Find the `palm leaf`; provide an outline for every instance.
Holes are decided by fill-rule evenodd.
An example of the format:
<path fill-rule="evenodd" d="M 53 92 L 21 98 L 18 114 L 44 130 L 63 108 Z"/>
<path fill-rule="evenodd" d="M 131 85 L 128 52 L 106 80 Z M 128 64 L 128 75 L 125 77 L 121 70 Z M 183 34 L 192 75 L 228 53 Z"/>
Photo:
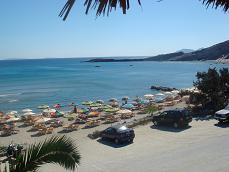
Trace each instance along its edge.
<path fill-rule="evenodd" d="M 48 163 L 53 163 L 58 164 L 66 169 L 71 170 L 75 170 L 75 169 L 79 164 L 80 159 L 80 155 L 73 141 L 65 136 L 52 136 L 51 138 L 37 144 L 34 144 L 29 147 L 24 154 L 18 157 L 17 156 L 16 164 L 11 171 L 12 172 L 22 172 L 37 171 L 38 168 L 42 165 Z"/>
<path fill-rule="evenodd" d="M 98 16 L 102 15 L 101 14 L 105 15 L 106 11 L 108 16 L 112 9 L 113 8 L 117 9 L 116 8 L 118 4 L 122 10 L 123 14 L 126 14 L 126 12 L 130 7 L 130 5 L 129 0 L 85 0 L 84 5 L 85 7 L 86 5 L 86 12 L 84 13 L 88 14 L 88 13 L 91 8 L 96 9 L 97 7 L 96 14 Z M 222 7 L 225 12 L 228 11 L 229 7 L 229 0 L 199 0 L 203 2 L 203 4 L 209 7 L 209 5 L 211 5 L 216 8 L 221 7 Z M 63 8 L 59 14 L 60 17 L 63 17 L 63 20 L 66 20 L 75 2 L 75 0 L 67 0 L 67 1 Z M 141 7 L 141 0 L 137 0 L 138 3 Z M 163 0 L 158 0 L 158 2 L 162 1 Z"/>
<path fill-rule="evenodd" d="M 5 154 L 7 149 L 7 148 L 8 147 L 0 146 L 0 154 Z"/>
<path fill-rule="evenodd" d="M 208 8 L 210 4 L 211 5 L 216 8 L 221 7 L 222 7 L 225 12 L 228 11 L 229 7 L 229 0 L 200 0 L 204 2 L 202 3 L 205 4 Z"/>
<path fill-rule="evenodd" d="M 158 109 L 159 108 L 154 105 L 150 105 L 146 107 L 145 112 L 146 113 L 151 114 L 151 115 L 158 110 Z"/>

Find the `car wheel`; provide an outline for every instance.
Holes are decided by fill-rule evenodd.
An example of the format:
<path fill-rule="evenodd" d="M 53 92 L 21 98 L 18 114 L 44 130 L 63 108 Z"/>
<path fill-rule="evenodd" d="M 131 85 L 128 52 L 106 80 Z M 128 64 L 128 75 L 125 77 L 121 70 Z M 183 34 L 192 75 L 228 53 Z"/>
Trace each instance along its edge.
<path fill-rule="evenodd" d="M 158 122 L 157 121 L 153 121 L 154 125 L 157 126 L 158 124 Z"/>
<path fill-rule="evenodd" d="M 221 124 L 224 123 L 224 120 L 219 120 L 220 125 Z"/>
<path fill-rule="evenodd" d="M 114 140 L 116 144 L 119 144 L 119 140 L 117 138 Z"/>
<path fill-rule="evenodd" d="M 174 122 L 173 124 L 174 128 L 178 128 L 178 123 Z"/>

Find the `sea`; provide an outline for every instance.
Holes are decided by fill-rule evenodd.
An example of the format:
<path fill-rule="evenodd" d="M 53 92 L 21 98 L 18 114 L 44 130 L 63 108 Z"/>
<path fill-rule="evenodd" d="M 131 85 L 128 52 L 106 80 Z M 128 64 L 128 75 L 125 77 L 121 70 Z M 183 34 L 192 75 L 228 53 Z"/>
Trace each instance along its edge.
<path fill-rule="evenodd" d="M 128 96 L 131 100 L 137 96 L 142 97 L 146 94 L 154 94 L 158 92 L 150 89 L 151 85 L 174 87 L 179 89 L 192 87 L 193 83 L 196 79 L 196 73 L 199 71 L 206 71 L 209 67 L 218 69 L 222 67 L 228 68 L 229 64 L 217 64 L 211 61 L 199 62 L 122 62 L 100 63 L 92 63 L 84 62 L 89 59 L 69 58 L 57 58 L 55 59 L 40 59 L 18 60 L 0 60 L 0 111 L 6 112 L 14 110 L 21 111 L 22 109 L 29 108 L 35 111 L 38 111 L 37 106 L 46 104 L 51 106 L 58 103 L 65 106 L 73 102 L 77 104 L 81 104 L 81 102 L 90 100 L 93 101 L 100 99 L 107 101 L 111 98 L 116 98 L 121 101 L 121 97 Z"/>

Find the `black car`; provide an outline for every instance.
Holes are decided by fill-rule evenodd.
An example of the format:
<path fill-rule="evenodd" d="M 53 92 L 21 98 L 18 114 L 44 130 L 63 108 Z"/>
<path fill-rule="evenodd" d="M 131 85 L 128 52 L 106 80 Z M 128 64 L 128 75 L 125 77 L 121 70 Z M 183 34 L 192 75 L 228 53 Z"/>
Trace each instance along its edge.
<path fill-rule="evenodd" d="M 220 122 L 224 122 L 229 121 L 229 106 L 228 104 L 225 108 L 216 112 L 214 118 Z"/>
<path fill-rule="evenodd" d="M 129 143 L 133 142 L 135 135 L 134 130 L 125 126 L 121 125 L 115 125 L 117 126 L 113 126 L 108 128 L 101 132 L 101 138 L 104 139 L 108 139 L 114 141 L 116 144 L 124 142 L 131 142 Z"/>
<path fill-rule="evenodd" d="M 156 116 L 153 116 L 152 121 L 154 124 L 155 125 L 165 124 L 169 125 L 169 124 L 173 126 L 175 128 L 184 127 L 188 126 L 188 124 L 192 121 L 192 117 L 188 111 L 184 109 L 174 109 L 176 110 L 171 110 L 165 111 Z"/>

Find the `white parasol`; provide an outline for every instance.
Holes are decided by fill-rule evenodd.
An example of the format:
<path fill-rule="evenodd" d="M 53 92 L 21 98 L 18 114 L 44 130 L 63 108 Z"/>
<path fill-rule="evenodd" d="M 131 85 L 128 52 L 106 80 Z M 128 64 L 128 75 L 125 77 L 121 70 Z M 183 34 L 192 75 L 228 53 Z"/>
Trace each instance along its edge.
<path fill-rule="evenodd" d="M 30 109 L 23 109 L 22 112 L 26 112 L 24 113 L 28 112 L 32 112 L 32 110 Z"/>

